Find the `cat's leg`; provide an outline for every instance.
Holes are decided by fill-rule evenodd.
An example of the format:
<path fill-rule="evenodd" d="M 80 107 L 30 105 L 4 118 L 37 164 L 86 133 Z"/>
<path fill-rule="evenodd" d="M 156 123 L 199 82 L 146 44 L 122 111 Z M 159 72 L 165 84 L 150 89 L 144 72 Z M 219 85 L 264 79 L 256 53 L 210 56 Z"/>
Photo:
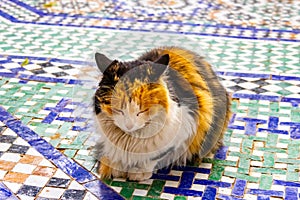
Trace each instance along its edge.
<path fill-rule="evenodd" d="M 101 178 L 110 178 L 114 177 L 117 178 L 117 177 L 121 178 L 125 178 L 127 175 L 127 173 L 117 169 L 122 169 L 122 166 L 119 165 L 115 163 L 111 163 L 109 159 L 106 157 L 102 157 L 100 161 L 99 168 L 98 167 L 98 172 L 101 176 Z"/>
<path fill-rule="evenodd" d="M 144 165 L 146 167 L 135 167 L 131 169 L 130 170 L 128 173 L 128 179 L 134 181 L 139 181 L 146 180 L 150 178 L 151 178 L 152 174 L 154 170 L 154 168 L 157 163 L 158 162 L 151 162 Z"/>

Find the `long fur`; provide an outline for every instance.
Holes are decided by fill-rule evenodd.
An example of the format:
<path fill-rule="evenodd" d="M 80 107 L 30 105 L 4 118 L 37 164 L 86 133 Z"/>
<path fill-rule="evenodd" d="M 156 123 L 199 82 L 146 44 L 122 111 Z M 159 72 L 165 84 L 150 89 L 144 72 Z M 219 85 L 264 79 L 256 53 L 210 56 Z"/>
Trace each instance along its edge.
<path fill-rule="evenodd" d="M 103 78 L 95 95 L 95 108 L 99 125 L 99 132 L 101 135 L 102 157 L 99 172 L 103 177 L 127 177 L 133 180 L 141 180 L 149 178 L 154 169 L 174 163 L 183 165 L 195 155 L 202 157 L 211 151 L 217 149 L 225 131 L 230 117 L 230 98 L 212 70 L 210 65 L 200 56 L 190 51 L 181 48 L 173 47 L 164 47 L 162 48 L 154 49 L 141 56 L 137 61 L 126 63 L 121 63 L 115 62 L 104 71 Z M 150 108 L 151 106 L 159 104 L 166 112 L 156 115 L 155 122 L 165 120 L 163 128 L 156 134 L 150 135 L 155 123 L 138 130 L 131 134 L 124 132 L 121 128 L 117 126 L 112 118 L 112 113 L 116 106 L 121 106 L 132 99 L 141 105 L 141 110 Z M 138 66 L 145 66 L 150 68 L 140 75 L 143 78 L 124 84 L 118 84 L 118 82 L 126 72 Z M 164 72 L 155 72 L 156 67 L 150 66 L 164 55 L 168 55 L 170 59 L 168 65 L 169 69 Z M 142 86 L 143 81 L 147 80 L 153 73 L 159 73 L 159 77 L 152 86 Z M 135 84 L 141 84 L 140 89 L 136 90 L 133 89 Z M 115 97 L 112 97 L 115 92 L 117 100 L 113 103 Z M 130 90 L 130 97 L 124 92 Z"/>

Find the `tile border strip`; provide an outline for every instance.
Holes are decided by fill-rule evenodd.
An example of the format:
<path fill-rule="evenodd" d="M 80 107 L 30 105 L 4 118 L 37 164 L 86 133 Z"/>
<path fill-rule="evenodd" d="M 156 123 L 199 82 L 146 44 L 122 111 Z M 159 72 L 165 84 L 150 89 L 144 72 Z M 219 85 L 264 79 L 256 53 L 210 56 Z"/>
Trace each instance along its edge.
<path fill-rule="evenodd" d="M 50 144 L 45 140 L 41 138 L 38 134 L 33 131 L 19 120 L 14 117 L 1 106 L 0 107 L 0 121 L 2 122 L 19 136 L 27 142 L 47 159 L 53 163 L 57 167 L 80 183 L 89 191 L 100 199 L 123 199 L 121 196 L 106 185 L 95 176 L 80 165 L 72 159 L 68 158 L 56 149 Z"/>

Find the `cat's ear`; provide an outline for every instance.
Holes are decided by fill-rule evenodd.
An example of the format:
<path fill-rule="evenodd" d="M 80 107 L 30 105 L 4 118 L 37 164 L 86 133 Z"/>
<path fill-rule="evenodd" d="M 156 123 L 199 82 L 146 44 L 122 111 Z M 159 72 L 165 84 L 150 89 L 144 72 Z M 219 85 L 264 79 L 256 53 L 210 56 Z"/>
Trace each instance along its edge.
<path fill-rule="evenodd" d="M 155 61 L 154 62 L 158 64 L 166 65 L 166 67 L 169 63 L 170 58 L 168 54 L 166 54 L 162 56 Z"/>
<path fill-rule="evenodd" d="M 104 54 L 96 53 L 95 56 L 96 63 L 98 67 L 102 73 L 104 72 L 106 68 L 108 68 L 113 61 L 106 57 Z"/>
<path fill-rule="evenodd" d="M 168 68 L 169 60 L 169 55 L 167 54 L 165 54 L 155 61 L 156 65 L 153 66 L 153 71 L 151 75 L 151 80 L 153 81 L 157 81 L 165 72 Z"/>

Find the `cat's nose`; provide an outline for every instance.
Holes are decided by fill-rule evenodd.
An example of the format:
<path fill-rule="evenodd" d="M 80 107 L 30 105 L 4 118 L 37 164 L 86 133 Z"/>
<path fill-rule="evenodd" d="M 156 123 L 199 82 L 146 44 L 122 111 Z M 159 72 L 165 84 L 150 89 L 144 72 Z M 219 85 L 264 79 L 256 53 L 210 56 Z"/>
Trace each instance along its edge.
<path fill-rule="evenodd" d="M 125 125 L 128 130 L 131 130 L 134 126 L 134 124 L 132 123 L 126 123 Z"/>

